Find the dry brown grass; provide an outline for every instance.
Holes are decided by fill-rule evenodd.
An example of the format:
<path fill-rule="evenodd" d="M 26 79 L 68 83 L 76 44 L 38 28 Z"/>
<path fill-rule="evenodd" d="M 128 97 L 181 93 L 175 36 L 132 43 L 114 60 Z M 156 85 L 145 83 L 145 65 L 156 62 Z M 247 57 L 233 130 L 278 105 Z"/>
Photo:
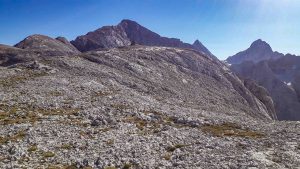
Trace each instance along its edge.
<path fill-rule="evenodd" d="M 19 131 L 15 134 L 11 136 L 0 136 L 0 145 L 3 144 L 5 144 L 9 142 L 9 141 L 14 142 L 16 142 L 20 140 L 24 139 L 25 135 L 26 137 L 26 132 L 22 130 L 20 131 Z"/>
<path fill-rule="evenodd" d="M 128 117 L 124 119 L 124 122 L 135 124 L 138 129 L 143 130 L 147 125 L 147 121 L 143 119 L 141 119 L 135 116 L 130 116 L 132 117 Z"/>
<path fill-rule="evenodd" d="M 110 139 L 106 141 L 106 144 L 109 145 L 113 145 L 115 141 L 112 139 Z"/>
<path fill-rule="evenodd" d="M 47 73 L 45 72 L 37 72 L 30 70 L 25 70 L 23 73 L 16 75 L 0 79 L 0 86 L 5 87 L 12 87 L 17 84 L 25 82 L 25 81 L 33 79 L 39 77 L 47 75 Z"/>
<path fill-rule="evenodd" d="M 228 136 L 229 137 L 237 137 L 256 138 L 260 138 L 264 137 L 264 134 L 256 131 L 252 131 L 247 129 L 243 129 L 235 124 L 231 123 L 223 123 L 225 124 L 217 125 L 209 125 L 201 127 L 202 131 L 208 133 L 209 133 L 215 136 L 220 137 Z"/>
<path fill-rule="evenodd" d="M 111 107 L 120 111 L 128 109 L 132 109 L 133 108 L 129 105 L 123 104 L 112 104 Z"/>
<path fill-rule="evenodd" d="M 38 150 L 36 149 L 38 149 L 36 145 L 33 145 L 26 150 L 29 152 L 33 152 Z"/>
<path fill-rule="evenodd" d="M 12 105 L 12 106 L 4 104 L 0 104 L 0 125 L 9 125 L 18 124 L 29 123 L 33 124 L 43 118 L 43 116 L 54 116 L 73 115 L 78 114 L 79 110 L 80 109 L 66 108 L 49 109 L 41 108 L 37 108 L 31 105 L 24 104 L 16 105 Z"/>
<path fill-rule="evenodd" d="M 163 158 L 168 161 L 171 160 L 172 154 L 171 153 L 167 153 L 163 155 Z"/>
<path fill-rule="evenodd" d="M 176 144 L 172 146 L 168 146 L 166 150 L 169 152 L 172 152 L 176 150 L 177 149 L 179 149 L 190 145 L 182 144 Z"/>
<path fill-rule="evenodd" d="M 50 158 L 55 156 L 55 154 L 53 152 L 49 151 L 47 152 L 45 152 L 42 154 L 44 158 Z"/>

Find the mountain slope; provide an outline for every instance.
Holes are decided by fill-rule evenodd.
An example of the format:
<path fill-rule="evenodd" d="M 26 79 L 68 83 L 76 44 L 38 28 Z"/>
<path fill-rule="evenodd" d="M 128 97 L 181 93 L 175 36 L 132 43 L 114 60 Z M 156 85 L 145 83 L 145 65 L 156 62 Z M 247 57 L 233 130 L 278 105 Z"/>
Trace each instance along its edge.
<path fill-rule="evenodd" d="M 264 61 L 258 63 L 248 62 L 244 62 L 240 64 L 232 64 L 231 69 L 235 72 L 242 78 L 249 78 L 254 80 L 260 85 L 266 88 L 272 97 L 274 101 L 277 116 L 279 120 L 300 120 L 300 104 L 299 89 L 300 61 L 300 57 L 287 55 L 276 60 L 272 60 Z"/>
<path fill-rule="evenodd" d="M 19 48 L 9 46 L 0 44 L 0 66 L 8 66 L 19 63 L 24 62 L 26 62 L 34 60 L 36 54 L 37 56 L 38 54 L 31 51 L 19 49 Z"/>
<path fill-rule="evenodd" d="M 201 51 L 205 53 L 206 54 L 211 55 L 209 56 L 213 56 L 213 55 L 202 43 L 198 40 L 196 40 L 193 44 L 194 49 L 198 50 L 196 51 Z"/>
<path fill-rule="evenodd" d="M 226 61 L 230 64 L 237 64 L 241 63 L 245 61 L 252 61 L 256 63 L 264 60 L 275 59 L 277 59 L 285 55 L 282 54 L 277 52 L 273 52 L 273 51 L 269 44 L 264 41 L 260 40 L 262 39 L 257 39 L 259 40 L 254 41 L 248 49 L 244 51 L 240 52 L 235 55 L 228 57 Z"/>
<path fill-rule="evenodd" d="M 181 41 L 179 39 L 162 37 L 156 33 L 155 33 L 133 21 L 129 20 L 123 20 L 116 26 L 105 26 L 92 32 L 90 32 L 85 35 L 77 37 L 74 41 L 70 41 L 76 48 L 83 52 L 84 52 L 101 48 L 112 48 L 116 47 L 129 46 L 133 44 L 145 45 L 150 46 L 162 46 L 169 47 L 188 48 L 197 50 L 215 58 L 202 44 L 196 41 L 195 45 L 188 44 Z"/>
<path fill-rule="evenodd" d="M 299 124 L 278 122 L 273 120 L 268 110 L 225 65 L 195 50 L 134 45 L 126 47 L 87 52 L 81 54 L 49 57 L 34 52 L 27 55 L 31 60 L 17 63 L 8 67 L 0 65 L 0 134 L 1 157 L 0 164 L 3 168 L 67 168 L 82 168 L 86 167 L 101 168 L 125 168 L 129 166 L 133 168 L 236 168 L 282 168 L 286 166 L 293 168 L 299 166 L 297 142 L 299 138 Z M 7 50 L 32 51 L 17 48 L 5 47 L 4 54 Z M 262 155 L 268 159 L 276 158 L 276 162 L 261 160 Z M 276 156 L 270 153 L 276 150 Z"/>
<path fill-rule="evenodd" d="M 45 55 L 62 55 L 75 54 L 79 54 L 80 52 L 75 48 L 69 44 L 66 44 L 58 40 L 51 38 L 47 36 L 41 35 L 32 35 L 25 38 L 25 39 L 15 45 L 15 47 L 22 49 L 24 49 L 34 51 L 48 53 Z"/>
<path fill-rule="evenodd" d="M 75 53 L 73 54 L 77 54 L 80 53 L 75 46 L 74 46 L 64 37 L 58 36 L 60 37 L 54 38 L 57 40 L 61 42 L 67 46 L 70 48 L 68 49 L 70 49 Z"/>

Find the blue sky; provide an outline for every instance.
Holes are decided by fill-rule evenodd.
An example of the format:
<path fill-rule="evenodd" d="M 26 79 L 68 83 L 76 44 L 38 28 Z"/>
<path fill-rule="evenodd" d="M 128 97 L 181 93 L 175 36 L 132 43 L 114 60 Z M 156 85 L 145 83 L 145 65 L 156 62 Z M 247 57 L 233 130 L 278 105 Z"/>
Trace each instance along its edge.
<path fill-rule="evenodd" d="M 271 45 L 273 49 L 285 53 L 291 53 L 300 55 L 300 0 L 0 0 L 0 43 L 12 45 L 32 34 L 43 34 L 53 37 L 60 36 L 64 36 L 71 40 L 75 39 L 76 36 L 81 35 L 105 25 L 114 25 L 118 23 L 123 19 L 130 19 L 134 20 L 153 31 L 158 33 L 163 36 L 179 38 L 184 41 L 190 43 L 198 39 L 214 54 L 221 59 L 225 58 L 249 47 L 253 41 L 260 38 L 266 41 Z"/>

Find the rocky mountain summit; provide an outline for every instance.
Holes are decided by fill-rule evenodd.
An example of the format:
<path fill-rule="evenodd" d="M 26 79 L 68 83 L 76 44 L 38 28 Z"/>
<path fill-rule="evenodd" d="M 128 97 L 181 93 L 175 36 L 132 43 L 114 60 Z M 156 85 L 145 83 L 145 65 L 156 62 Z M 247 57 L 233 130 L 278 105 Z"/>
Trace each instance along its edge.
<path fill-rule="evenodd" d="M 193 44 L 194 49 L 198 50 L 196 51 L 201 51 L 205 53 L 206 54 L 211 55 L 209 56 L 213 56 L 213 55 L 202 43 L 198 40 L 196 40 Z"/>
<path fill-rule="evenodd" d="M 274 102 L 275 108 L 276 113 L 279 120 L 300 120 L 300 94 L 299 90 L 300 82 L 299 84 L 300 70 L 300 57 L 298 56 L 288 54 L 280 56 L 276 60 L 273 52 L 266 52 L 270 54 L 263 57 L 267 60 L 259 61 L 245 61 L 239 64 L 234 64 L 230 67 L 234 72 L 238 74 L 240 78 L 245 79 L 252 79 L 258 84 L 266 88 L 272 98 Z M 258 53 L 253 55 L 253 59 L 249 54 L 249 60 L 256 60 L 257 56 L 261 55 L 261 50 L 257 50 Z M 265 48 L 272 49 L 265 44 Z M 231 59 L 229 58 L 227 61 Z"/>
<path fill-rule="evenodd" d="M 300 122 L 277 121 L 272 100 L 265 90 L 251 81 L 241 80 L 222 62 L 194 49 L 184 48 L 133 44 L 126 46 L 119 46 L 79 53 L 71 50 L 70 44 L 61 37 L 57 40 L 45 36 L 30 38 L 14 47 L 0 45 L 0 168 L 50 168 L 71 169 L 75 168 L 120 169 L 167 168 L 232 168 L 236 169 L 285 168 L 296 168 L 300 166 L 300 129 Z M 113 35 L 119 30 L 108 28 Z"/>
<path fill-rule="evenodd" d="M 47 54 L 48 55 L 64 55 L 75 54 L 79 54 L 79 51 L 64 38 L 60 37 L 59 37 L 56 39 L 51 38 L 47 36 L 41 35 L 32 35 L 30 36 L 29 36 L 22 41 L 15 45 L 15 47 L 23 49 L 25 49 L 33 51 L 41 52 L 41 51 Z"/>
<path fill-rule="evenodd" d="M 202 52 L 212 57 L 216 58 L 208 49 L 197 40 L 193 45 L 183 42 L 179 39 L 163 37 L 142 26 L 135 21 L 127 20 L 123 20 L 116 26 L 105 26 L 94 31 L 78 37 L 73 41 L 70 42 L 78 49 L 83 52 L 104 48 L 112 48 L 125 46 L 129 46 L 133 44 L 152 46 L 174 47 L 194 49 L 200 52 Z"/>
<path fill-rule="evenodd" d="M 264 41 L 261 40 L 261 39 L 257 39 L 259 40 L 254 41 L 248 49 L 244 51 L 240 52 L 235 55 L 228 57 L 226 61 L 230 64 L 237 64 L 241 63 L 245 61 L 251 61 L 255 63 L 265 60 L 269 60 L 271 59 L 275 60 L 283 56 L 285 56 L 284 55 L 278 52 L 273 52 L 273 51 L 270 45 Z"/>

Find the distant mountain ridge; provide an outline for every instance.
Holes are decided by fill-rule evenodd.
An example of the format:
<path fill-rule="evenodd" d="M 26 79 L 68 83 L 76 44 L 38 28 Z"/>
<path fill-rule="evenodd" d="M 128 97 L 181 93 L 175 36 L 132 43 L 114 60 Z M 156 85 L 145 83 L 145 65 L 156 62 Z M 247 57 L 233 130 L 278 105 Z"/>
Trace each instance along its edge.
<path fill-rule="evenodd" d="M 135 21 L 127 20 L 122 20 L 118 25 L 114 26 L 105 26 L 94 31 L 78 37 L 73 41 L 70 42 L 79 50 L 83 52 L 104 48 L 112 48 L 125 46 L 129 46 L 135 44 L 150 46 L 162 46 L 169 47 L 188 48 L 196 50 L 204 53 L 215 58 L 211 52 L 197 39 L 193 45 L 186 43 L 182 42 L 180 39 L 163 37 L 156 33 L 142 26 Z"/>
<path fill-rule="evenodd" d="M 252 79 L 258 84 L 262 86 L 267 89 L 271 96 L 274 102 L 275 108 L 276 113 L 279 120 L 300 120 L 300 57 L 293 55 L 289 54 L 285 55 L 277 52 L 273 52 L 269 44 L 261 40 L 259 40 L 252 43 L 251 47 L 246 50 L 228 58 L 226 61 L 231 64 L 231 69 L 242 79 Z"/>
<path fill-rule="evenodd" d="M 252 61 L 256 63 L 264 60 L 275 59 L 277 59 L 285 55 L 283 54 L 278 52 L 274 52 L 269 44 L 264 41 L 260 39 L 259 39 L 255 41 L 254 41 L 249 48 L 244 51 L 238 53 L 232 56 L 228 57 L 226 61 L 231 64 L 237 64 L 241 63 L 245 61 Z"/>

